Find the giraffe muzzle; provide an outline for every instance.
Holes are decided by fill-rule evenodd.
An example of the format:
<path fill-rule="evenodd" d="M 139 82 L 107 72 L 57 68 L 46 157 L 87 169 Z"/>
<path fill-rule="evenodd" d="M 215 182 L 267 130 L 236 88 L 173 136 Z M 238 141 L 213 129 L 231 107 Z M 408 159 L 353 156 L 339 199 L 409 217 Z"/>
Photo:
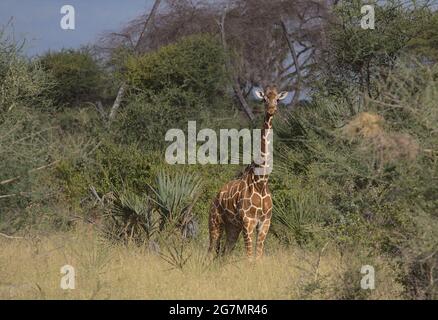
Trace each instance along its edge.
<path fill-rule="evenodd" d="M 276 107 L 269 107 L 268 110 L 268 112 L 270 115 L 274 115 L 276 113 L 277 109 Z"/>

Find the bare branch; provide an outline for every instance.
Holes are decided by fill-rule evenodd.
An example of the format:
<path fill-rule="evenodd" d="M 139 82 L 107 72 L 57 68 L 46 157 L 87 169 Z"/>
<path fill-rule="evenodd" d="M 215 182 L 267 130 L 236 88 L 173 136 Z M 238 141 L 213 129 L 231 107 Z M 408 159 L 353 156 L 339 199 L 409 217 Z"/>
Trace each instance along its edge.
<path fill-rule="evenodd" d="M 12 236 L 2 233 L 0 233 L 0 237 L 1 236 L 8 239 L 22 239 L 25 237 Z"/>
<path fill-rule="evenodd" d="M 301 72 L 297 54 L 293 43 L 290 39 L 288 35 L 287 28 L 283 20 L 284 19 L 280 19 L 280 23 L 283 31 L 283 34 L 290 50 L 294 64 L 297 76 L 297 84 L 294 96 L 292 101 L 290 105 L 293 106 L 298 102 L 300 94 L 301 88 Z"/>
<path fill-rule="evenodd" d="M 228 51 L 225 32 L 225 20 L 227 13 L 228 7 L 226 7 L 223 12 L 219 24 L 221 35 L 221 39 L 223 48 L 226 53 L 227 57 L 226 62 L 227 68 L 232 78 L 232 82 L 233 89 L 244 111 L 250 120 L 253 121 L 255 117 L 252 111 L 246 101 L 242 93 L 241 89 L 239 85 L 238 78 L 233 70 Z"/>
<path fill-rule="evenodd" d="M 28 171 L 29 174 L 38 171 L 43 170 L 45 169 L 53 166 L 60 162 L 60 160 L 57 160 L 49 164 L 36 168 L 33 169 Z M 22 176 L 17 176 L 19 177 L 16 177 L 1 181 L 0 184 L 1 185 L 5 185 L 16 181 L 20 179 L 21 177 Z"/>
<path fill-rule="evenodd" d="M 140 44 L 143 39 L 149 25 L 154 18 L 161 2 L 161 0 L 155 0 L 155 2 L 150 13 L 147 17 L 144 23 L 143 27 L 135 45 L 133 48 L 135 54 L 137 55 Z M 111 109 L 109 117 L 110 121 L 114 119 L 117 112 L 120 106 L 125 93 L 126 91 L 127 85 L 124 81 L 120 87 L 117 94 L 116 98 Z M 132 43 L 131 37 L 127 36 L 131 43 Z"/>

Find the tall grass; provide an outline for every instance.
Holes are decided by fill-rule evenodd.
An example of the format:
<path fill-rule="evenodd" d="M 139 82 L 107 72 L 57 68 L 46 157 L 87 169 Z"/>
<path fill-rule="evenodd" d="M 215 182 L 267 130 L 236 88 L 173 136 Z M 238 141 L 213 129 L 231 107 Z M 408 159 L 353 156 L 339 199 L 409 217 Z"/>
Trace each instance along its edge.
<path fill-rule="evenodd" d="M 316 299 L 330 299 L 342 297 L 376 299 L 386 298 L 397 299 L 402 298 L 402 288 L 396 281 L 395 275 L 387 261 L 378 257 L 368 257 L 366 261 L 376 267 L 378 278 L 375 290 L 356 295 L 351 292 L 360 291 L 360 267 L 363 262 L 359 252 L 343 257 L 331 246 L 322 254 L 299 249 L 285 250 L 280 247 L 269 252 L 257 265 L 241 259 L 234 259 L 205 264 L 205 251 L 196 246 L 186 247 L 189 255 L 184 268 L 169 268 L 169 264 L 157 255 L 152 254 L 144 248 L 133 245 L 123 246 L 112 244 L 87 227 L 79 227 L 76 231 L 68 233 L 60 233 L 41 238 L 11 239 L 0 238 L 0 299 Z M 76 277 L 76 288 L 72 290 L 63 290 L 60 286 L 61 277 L 60 268 L 67 264 L 74 266 Z M 354 276 L 351 281 L 344 280 L 347 273 Z"/>

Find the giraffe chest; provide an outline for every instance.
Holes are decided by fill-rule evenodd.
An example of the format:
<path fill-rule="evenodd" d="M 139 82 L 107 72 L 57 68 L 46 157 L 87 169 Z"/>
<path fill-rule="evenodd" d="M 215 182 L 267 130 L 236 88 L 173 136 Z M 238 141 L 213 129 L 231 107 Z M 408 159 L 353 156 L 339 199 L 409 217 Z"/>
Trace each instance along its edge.
<path fill-rule="evenodd" d="M 220 205 L 223 218 L 225 222 L 241 226 L 245 218 L 260 220 L 263 220 L 270 217 L 272 206 L 272 198 L 266 183 L 264 185 L 253 183 L 248 183 L 241 181 L 234 181 L 223 188 L 220 194 Z"/>
<path fill-rule="evenodd" d="M 266 187 L 260 190 L 254 187 L 250 188 L 244 192 L 239 200 L 237 205 L 242 216 L 242 218 L 246 217 L 254 219 L 254 218 L 259 219 L 264 217 L 272 208 L 272 200 L 270 192 Z"/>

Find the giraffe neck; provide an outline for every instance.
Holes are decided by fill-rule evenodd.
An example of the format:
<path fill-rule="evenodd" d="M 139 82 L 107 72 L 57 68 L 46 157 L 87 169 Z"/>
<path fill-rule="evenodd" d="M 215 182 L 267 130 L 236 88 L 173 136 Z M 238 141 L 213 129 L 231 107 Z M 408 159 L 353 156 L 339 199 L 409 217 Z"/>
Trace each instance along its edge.
<path fill-rule="evenodd" d="M 272 144 L 272 137 L 268 134 L 270 129 L 272 131 L 272 122 L 273 116 L 266 111 L 263 127 L 261 133 L 261 145 L 260 156 L 265 160 L 260 164 L 253 164 L 252 176 L 251 178 L 255 184 L 260 184 L 263 188 L 267 184 L 269 176 L 269 172 L 267 168 L 268 164 L 266 160 L 272 155 L 270 151 L 270 144 Z M 254 169 L 259 169 L 258 174 L 254 173 Z M 262 174 L 259 173 L 261 169 Z"/>
<path fill-rule="evenodd" d="M 265 115 L 264 123 L 262 131 L 261 148 L 261 155 L 266 157 L 270 156 L 269 151 L 269 144 L 272 143 L 269 138 L 268 134 L 269 130 L 272 130 L 272 121 L 273 117 L 271 114 L 267 113 Z"/>

